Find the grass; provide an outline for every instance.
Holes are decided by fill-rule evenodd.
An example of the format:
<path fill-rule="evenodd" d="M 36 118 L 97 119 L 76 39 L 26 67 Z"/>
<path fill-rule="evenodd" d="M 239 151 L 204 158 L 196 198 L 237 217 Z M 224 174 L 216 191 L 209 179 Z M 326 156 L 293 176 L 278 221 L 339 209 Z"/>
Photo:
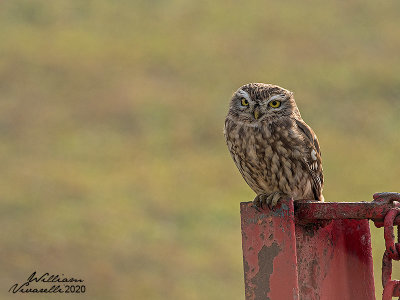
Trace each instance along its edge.
<path fill-rule="evenodd" d="M 252 200 L 254 195 L 241 178 L 227 151 L 222 134 L 222 126 L 230 96 L 235 89 L 246 82 L 272 82 L 294 91 L 303 117 L 317 133 L 322 147 L 326 182 L 324 195 L 327 201 L 370 201 L 375 191 L 399 191 L 399 165 L 400 61 L 398 54 L 400 39 L 397 14 L 400 5 L 395 1 L 379 3 L 372 1 L 278 2 L 180 1 L 40 1 L 17 0 L 0 3 L 0 161 L 2 166 L 0 196 L 2 200 L 0 241 L 2 245 L 0 298 L 9 299 L 8 289 L 13 283 L 23 281 L 32 271 L 60 273 L 85 279 L 89 299 L 244 299 L 241 247 L 239 202 Z M 381 293 L 380 280 L 380 263 L 384 247 L 382 230 L 372 229 L 377 295 Z M 395 269 L 393 277 L 400 278 L 400 272 Z"/>

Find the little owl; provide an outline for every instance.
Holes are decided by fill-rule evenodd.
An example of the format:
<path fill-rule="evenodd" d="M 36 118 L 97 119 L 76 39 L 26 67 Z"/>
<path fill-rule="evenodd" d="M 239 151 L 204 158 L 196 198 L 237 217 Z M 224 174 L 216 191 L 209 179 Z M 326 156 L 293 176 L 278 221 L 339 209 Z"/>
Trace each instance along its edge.
<path fill-rule="evenodd" d="M 292 92 L 275 85 L 260 83 L 251 83 L 243 86 L 236 91 L 231 100 L 228 114 L 225 120 L 224 133 L 228 148 L 235 163 L 246 182 L 257 195 L 253 202 L 257 207 L 261 207 L 265 204 L 273 208 L 282 197 L 290 197 L 294 200 L 310 200 L 325 201 L 322 194 L 323 184 L 323 173 L 320 148 L 317 138 L 313 131 L 303 120 L 298 109 Z"/>

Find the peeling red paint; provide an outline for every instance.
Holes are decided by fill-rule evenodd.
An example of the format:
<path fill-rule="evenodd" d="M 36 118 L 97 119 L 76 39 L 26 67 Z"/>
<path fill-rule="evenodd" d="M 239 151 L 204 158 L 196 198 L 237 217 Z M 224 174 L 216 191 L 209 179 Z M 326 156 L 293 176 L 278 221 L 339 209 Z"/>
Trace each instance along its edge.
<path fill-rule="evenodd" d="M 373 268 L 371 252 L 369 226 L 367 220 L 334 220 L 326 226 L 317 228 L 308 228 L 304 226 L 296 224 L 297 257 L 299 277 L 300 299 L 375 299 L 373 275 Z M 311 236 L 310 230 L 314 231 Z"/>
<path fill-rule="evenodd" d="M 296 203 L 296 213 L 293 208 L 293 200 L 284 200 L 273 210 L 265 209 L 258 212 L 251 203 L 241 203 L 241 208 L 246 300 L 283 299 L 361 299 L 371 300 L 375 298 L 369 226 L 368 222 L 352 203 Z M 369 216 L 383 221 L 388 208 L 380 203 L 362 203 L 361 211 Z"/>
<path fill-rule="evenodd" d="M 254 208 L 252 203 L 241 203 L 242 233 L 242 242 L 244 257 L 245 283 L 246 300 L 282 299 L 299 299 L 297 284 L 296 251 L 294 216 L 294 211 L 293 202 L 289 201 L 280 203 L 274 211 L 266 210 L 259 212 Z M 284 273 L 278 272 L 285 269 Z"/>
<path fill-rule="evenodd" d="M 376 224 L 383 226 L 383 221 L 388 211 L 396 205 L 391 203 L 376 201 L 372 202 L 295 202 L 295 214 L 297 222 L 306 223 L 312 223 L 318 220 L 345 219 L 373 219 Z M 395 219 L 394 224 L 399 226 L 400 222 L 400 216 Z"/>

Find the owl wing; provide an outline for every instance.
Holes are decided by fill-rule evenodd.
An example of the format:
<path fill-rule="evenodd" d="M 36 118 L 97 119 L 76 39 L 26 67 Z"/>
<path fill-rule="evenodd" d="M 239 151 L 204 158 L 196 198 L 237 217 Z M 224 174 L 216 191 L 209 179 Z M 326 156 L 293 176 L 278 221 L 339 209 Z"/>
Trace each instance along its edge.
<path fill-rule="evenodd" d="M 298 128 L 300 133 L 304 138 L 308 150 L 304 162 L 312 178 L 312 189 L 314 196 L 316 200 L 322 200 L 322 189 L 324 180 L 323 175 L 322 163 L 321 154 L 319 143 L 317 138 L 315 134 L 311 128 L 302 120 L 296 120 L 296 124 Z"/>

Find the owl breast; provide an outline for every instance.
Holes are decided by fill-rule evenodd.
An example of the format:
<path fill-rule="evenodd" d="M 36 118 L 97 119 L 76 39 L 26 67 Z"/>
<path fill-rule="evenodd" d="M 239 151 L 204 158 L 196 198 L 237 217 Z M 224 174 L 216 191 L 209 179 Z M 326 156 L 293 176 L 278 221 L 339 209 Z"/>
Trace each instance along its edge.
<path fill-rule="evenodd" d="M 304 139 L 299 135 L 297 131 L 292 130 L 294 121 L 290 119 L 282 120 L 278 123 L 255 124 L 237 123 L 228 117 L 225 122 L 224 132 L 228 148 L 235 163 L 240 172 L 247 183 L 256 194 L 269 194 L 275 192 L 282 192 L 290 196 L 295 200 L 302 199 L 313 199 L 312 184 L 312 179 L 307 167 L 304 163 L 305 152 L 312 151 L 304 146 Z"/>

